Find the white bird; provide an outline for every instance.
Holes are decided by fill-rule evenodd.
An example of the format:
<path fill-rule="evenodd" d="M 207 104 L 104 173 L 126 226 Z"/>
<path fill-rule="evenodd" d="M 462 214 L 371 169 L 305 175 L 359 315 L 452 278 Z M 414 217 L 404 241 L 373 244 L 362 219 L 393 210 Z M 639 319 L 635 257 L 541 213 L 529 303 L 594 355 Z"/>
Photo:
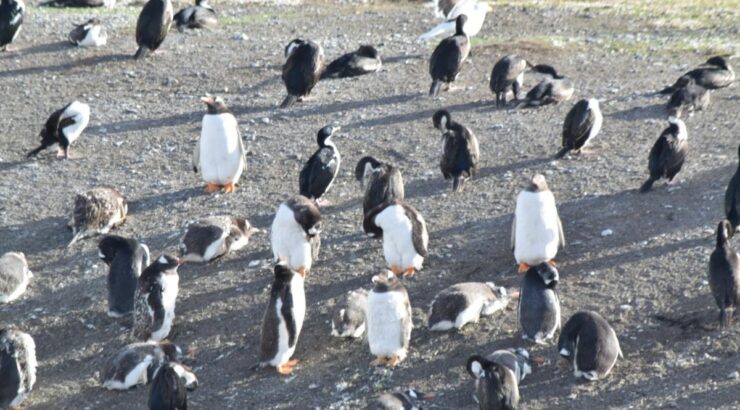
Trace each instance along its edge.
<path fill-rule="evenodd" d="M 456 28 L 455 21 L 459 15 L 467 15 L 467 20 L 464 26 L 464 32 L 470 37 L 477 35 L 480 31 L 483 25 L 487 13 L 492 10 L 489 4 L 475 0 L 461 0 L 444 17 L 445 21 L 439 24 L 427 32 L 417 38 L 422 41 L 426 41 L 438 36 L 444 35 L 445 37 L 454 34 Z M 437 15 L 441 15 L 439 6 L 434 8 Z"/>

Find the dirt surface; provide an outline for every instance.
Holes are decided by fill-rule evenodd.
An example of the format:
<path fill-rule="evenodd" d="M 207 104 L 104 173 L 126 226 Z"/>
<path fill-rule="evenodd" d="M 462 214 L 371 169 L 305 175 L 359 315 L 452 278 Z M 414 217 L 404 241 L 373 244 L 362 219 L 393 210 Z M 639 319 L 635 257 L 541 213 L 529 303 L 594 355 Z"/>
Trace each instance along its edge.
<path fill-rule="evenodd" d="M 677 408 L 737 408 L 740 403 L 740 323 L 720 334 L 706 271 L 726 185 L 737 166 L 738 86 L 713 93 L 710 109 L 687 120 L 691 153 L 675 187 L 660 185 L 644 196 L 635 191 L 646 178 L 647 152 L 665 126 L 664 97 L 646 96 L 715 52 L 739 52 L 738 1 L 721 1 L 708 10 L 688 2 L 632 2 L 628 5 L 527 2 L 495 3 L 454 91 L 433 100 L 426 96 L 430 83 L 427 60 L 435 44 L 420 44 L 414 38 L 435 24 L 430 9 L 416 3 L 360 5 L 315 3 L 293 6 L 214 4 L 221 11 L 222 27 L 214 32 L 170 33 L 157 56 L 135 63 L 133 33 L 139 6 L 94 10 L 29 9 L 15 52 L 0 55 L 0 252 L 25 251 L 35 275 L 25 296 L 8 306 L 0 306 L 0 326 L 16 325 L 35 336 L 39 365 L 37 386 L 25 404 L 30 409 L 127 409 L 145 407 L 148 388 L 109 393 L 97 381 L 103 360 L 131 340 L 130 321 L 106 317 L 106 266 L 97 259 L 96 238 L 65 248 L 72 235 L 66 230 L 75 193 L 100 185 L 114 186 L 130 200 L 130 218 L 116 233 L 143 240 L 154 254 L 175 253 L 186 222 L 209 214 L 232 213 L 244 216 L 258 227 L 268 228 L 278 203 L 298 190 L 298 171 L 316 147 L 315 134 L 326 123 L 344 126 L 336 141 L 343 158 L 341 171 L 327 198 L 321 257 L 307 283 L 308 313 L 295 355 L 301 361 L 293 377 L 285 378 L 270 370 L 250 371 L 257 362 L 260 324 L 272 280 L 268 235 L 257 236 L 244 251 L 207 265 L 186 265 L 180 269 L 180 290 L 171 340 L 189 350 L 201 386 L 188 397 L 193 408 L 358 408 L 379 393 L 413 387 L 437 395 L 426 408 L 473 408 L 472 383 L 463 366 L 468 356 L 521 345 L 515 306 L 458 332 L 431 334 L 425 327 L 427 306 L 438 291 L 460 281 L 492 281 L 511 288 L 519 286 L 508 239 L 515 196 L 534 172 L 544 172 L 558 202 L 569 246 L 559 254 L 563 321 L 579 309 L 596 309 L 616 328 L 625 356 L 604 382 L 578 383 L 553 346 L 525 346 L 548 360 L 520 385 L 524 409 Z M 351 173 L 357 160 L 368 153 L 402 168 L 408 201 L 425 216 L 430 232 L 430 255 L 422 272 L 407 282 L 415 321 L 409 357 L 396 370 L 371 369 L 368 343 L 330 338 L 329 315 L 334 299 L 350 289 L 370 286 L 370 277 L 384 266 L 381 244 L 361 234 L 361 192 Z M 365 43 L 380 44 L 385 63 L 382 72 L 362 78 L 319 83 L 311 100 L 284 111 L 276 109 L 285 92 L 279 77 L 284 45 L 297 36 L 321 42 L 329 59 Z M 208 195 L 189 165 L 205 107 L 197 100 L 207 92 L 222 96 L 238 118 L 249 153 L 248 168 L 235 195 Z M 537 63 L 550 63 L 576 81 L 576 95 L 571 102 L 534 110 L 496 109 L 487 82 L 495 60 L 514 51 Z M 433 111 L 444 107 L 479 136 L 482 156 L 481 170 L 463 193 L 452 195 L 438 168 L 439 135 L 430 122 Z M 91 124 L 72 150 L 75 159 L 59 162 L 50 151 L 31 161 L 24 160 L 48 115 L 75 98 L 92 106 Z M 603 98 L 604 126 L 593 146 L 595 154 L 555 161 L 563 118 L 577 98 Z M 101 17 L 109 32 L 108 46 L 98 49 L 75 49 L 63 41 L 72 24 L 93 15 Z M 526 76 L 525 90 L 540 80 L 535 74 Z"/>

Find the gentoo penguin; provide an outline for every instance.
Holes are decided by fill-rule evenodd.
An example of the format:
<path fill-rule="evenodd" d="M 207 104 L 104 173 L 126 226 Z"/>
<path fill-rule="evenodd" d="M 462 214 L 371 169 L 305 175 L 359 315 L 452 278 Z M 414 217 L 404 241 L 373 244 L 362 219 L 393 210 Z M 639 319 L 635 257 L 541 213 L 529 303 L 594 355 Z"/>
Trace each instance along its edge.
<path fill-rule="evenodd" d="M 511 370 L 517 382 L 523 381 L 532 371 L 530 363 L 530 356 L 528 351 L 523 348 L 510 348 L 493 351 L 493 353 L 487 356 L 487 359 L 505 367 Z"/>
<path fill-rule="evenodd" d="M 84 193 L 77 194 L 74 203 L 73 216 L 68 225 L 72 230 L 74 236 L 68 245 L 68 248 L 80 239 L 98 234 L 106 234 L 112 229 L 123 224 L 127 215 L 128 205 L 126 199 L 117 191 L 111 188 L 105 187 L 96 187 Z"/>
<path fill-rule="evenodd" d="M 262 366 L 271 366 L 276 367 L 278 372 L 283 375 L 289 375 L 298 361 L 291 358 L 295 350 L 296 344 L 301 331 L 305 315 L 306 305 L 304 287 L 304 275 L 289 268 L 284 261 L 280 261 L 274 268 L 275 278 L 270 291 L 270 299 L 262 321 L 260 349 L 260 362 Z"/>
<path fill-rule="evenodd" d="M 332 140 L 332 138 L 342 127 L 325 126 L 319 130 L 317 137 L 318 149 L 308 160 L 301 171 L 299 177 L 299 188 L 300 194 L 310 199 L 314 199 L 318 202 L 322 195 L 329 190 L 338 173 L 341 162 L 341 158 L 338 150 Z"/>
<path fill-rule="evenodd" d="M 36 380 L 36 372 L 37 364 L 34 339 L 28 334 L 12 327 L 0 330 L 0 408 L 5 409 L 18 408 L 32 390 Z"/>
<path fill-rule="evenodd" d="M 695 111 L 705 110 L 708 106 L 710 102 L 710 91 L 700 86 L 696 85 L 692 79 L 687 85 L 676 90 L 671 96 L 667 104 L 667 112 L 669 116 L 680 118 L 686 111 L 690 117 Z"/>
<path fill-rule="evenodd" d="M 134 303 L 134 296 L 141 273 L 150 264 L 150 254 L 147 246 L 135 240 L 113 235 L 109 235 L 102 239 L 98 245 L 99 257 L 109 266 L 108 283 L 108 317 L 121 317 L 129 314 L 133 311 Z"/>
<path fill-rule="evenodd" d="M 466 20 L 464 29 L 467 34 L 472 37 L 479 33 L 484 23 L 487 13 L 492 9 L 487 3 L 474 0 L 461 0 L 450 10 L 445 17 L 445 21 L 439 24 L 427 32 L 419 36 L 418 40 L 422 41 L 426 41 L 441 35 L 450 35 L 454 33 L 456 29 L 456 19 L 461 15 L 466 15 Z"/>
<path fill-rule="evenodd" d="M 536 65 L 531 70 L 551 76 L 542 80 L 532 89 L 527 93 L 525 98 L 518 104 L 517 108 L 534 107 L 556 103 L 557 104 L 570 99 L 574 93 L 574 86 L 572 81 L 559 73 L 551 66 L 542 64 Z"/>
<path fill-rule="evenodd" d="M 155 374 L 160 367 L 166 363 L 171 363 L 177 367 L 179 372 L 186 380 L 186 386 L 191 389 L 197 386 L 198 381 L 191 369 L 180 363 L 183 355 L 179 347 L 168 341 L 157 342 L 153 341 L 137 342 L 126 345 L 106 360 L 100 374 L 102 386 L 111 390 L 126 390 L 140 384 L 146 384 L 153 379 Z"/>
<path fill-rule="evenodd" d="M 573 151 L 578 154 L 587 146 L 600 131 L 602 125 L 603 117 L 597 99 L 592 98 L 579 100 L 567 114 L 563 125 L 562 140 L 562 147 L 555 157 L 560 158 L 564 157 L 569 151 Z"/>
<path fill-rule="evenodd" d="M 449 88 L 451 83 L 455 81 L 461 69 L 463 63 L 468 56 L 470 51 L 470 41 L 468 36 L 464 30 L 464 26 L 467 19 L 466 15 L 459 15 L 456 20 L 456 29 L 455 34 L 442 40 L 437 46 L 430 57 L 429 70 L 432 79 L 432 83 L 429 94 L 432 98 L 437 96 L 443 83 Z"/>
<path fill-rule="evenodd" d="M 371 210 L 380 204 L 394 200 L 402 201 L 405 196 L 405 191 L 403 179 L 400 170 L 396 167 L 387 163 L 383 163 L 370 156 L 365 156 L 358 161 L 355 170 L 355 176 L 364 191 L 363 204 L 363 217 L 367 215 Z"/>
<path fill-rule="evenodd" d="M 480 153 L 478 140 L 471 130 L 465 126 L 453 121 L 449 112 L 445 110 L 439 110 L 432 116 L 434 127 L 442 132 L 442 150 L 440 162 L 440 169 L 445 179 L 453 179 L 452 188 L 453 192 L 462 192 L 465 181 L 474 175 L 477 171 L 480 160 Z"/>
<path fill-rule="evenodd" d="M 176 24 L 178 31 L 182 32 L 186 29 L 213 29 L 218 26 L 218 18 L 214 9 L 208 2 L 207 0 L 196 0 L 195 5 L 191 5 L 184 8 L 177 12 L 174 16 L 174 20 Z"/>
<path fill-rule="evenodd" d="M 41 139 L 41 145 L 27 154 L 27 157 L 33 157 L 45 149 L 52 146 L 58 146 L 57 158 L 69 158 L 69 147 L 78 138 L 89 123 L 90 115 L 90 107 L 86 104 L 74 100 L 73 102 L 54 112 L 47 120 L 43 129 L 39 135 Z"/>
<path fill-rule="evenodd" d="M 246 165 L 245 151 L 236 120 L 220 97 L 207 96 L 200 99 L 207 105 L 207 111 L 202 120 L 201 136 L 196 146 L 193 158 L 193 166 L 194 172 L 201 172 L 203 180 L 207 183 L 205 191 L 211 193 L 221 190 L 226 193 L 233 192 Z"/>
<path fill-rule="evenodd" d="M 472 355 L 467 362 L 467 369 L 469 373 L 475 381 L 475 389 L 474 396 L 481 410 L 514 410 L 518 409 L 520 398 L 517 379 L 513 372 L 506 366 L 479 355 Z"/>
<path fill-rule="evenodd" d="M 670 94 L 687 85 L 693 81 L 697 85 L 710 90 L 728 87 L 735 81 L 735 74 L 730 65 L 727 58 L 722 56 L 715 56 L 708 59 L 703 65 L 684 74 L 672 85 L 660 91 L 661 94 Z"/>
<path fill-rule="evenodd" d="M 284 202 L 279 206 L 271 227 L 271 244 L 275 262 L 286 259 L 289 268 L 297 271 L 303 276 L 310 272 L 313 260 L 317 257 L 320 240 L 321 216 L 318 208 L 314 202 L 303 196 L 298 195 Z"/>
<path fill-rule="evenodd" d="M 287 108 L 297 101 L 301 100 L 309 96 L 310 92 L 319 80 L 324 68 L 324 52 L 322 47 L 311 40 L 293 39 L 285 48 L 285 53 L 286 61 L 282 69 L 282 79 L 285 85 L 288 94 L 281 104 L 280 108 Z"/>
<path fill-rule="evenodd" d="M 396 200 L 382 204 L 372 209 L 364 219 L 363 224 L 364 231 L 373 238 L 382 236 L 384 257 L 389 268 L 395 275 L 412 276 L 418 271 L 422 269 L 424 259 L 428 253 L 428 233 L 424 219 L 418 211 L 406 203 Z"/>
<path fill-rule="evenodd" d="M 378 51 L 373 45 L 360 45 L 358 50 L 343 55 L 330 63 L 324 70 L 321 75 L 321 79 L 354 77 L 373 73 L 379 70 L 382 66 L 382 62 Z"/>
<path fill-rule="evenodd" d="M 74 45 L 81 47 L 96 47 L 104 45 L 107 43 L 107 36 L 101 22 L 97 18 L 93 18 L 81 24 L 74 24 L 75 28 L 68 34 L 68 40 Z"/>
<path fill-rule="evenodd" d="M 413 325 L 412 320 L 412 312 L 407 290 L 396 276 L 391 271 L 385 271 L 375 275 L 372 279 L 375 287 L 369 292 L 368 299 L 367 324 L 367 336 L 371 353 L 377 358 L 370 364 L 374 366 L 385 365 L 389 367 L 395 367 L 406 357 Z"/>
<path fill-rule="evenodd" d="M 148 403 L 149 410 L 187 410 L 187 390 L 191 390 L 195 387 L 190 388 L 186 387 L 187 381 L 181 365 L 168 362 L 159 367 L 156 372 L 150 388 Z"/>
<path fill-rule="evenodd" d="M 170 332 L 175 315 L 175 305 L 179 287 L 179 276 L 177 270 L 182 261 L 168 255 L 162 255 L 144 270 L 139 278 L 134 298 L 134 324 L 132 332 L 134 338 L 141 340 L 160 341 L 166 338 Z"/>
<path fill-rule="evenodd" d="M 445 331 L 453 328 L 460 329 L 469 322 L 477 323 L 481 315 L 487 316 L 504 309 L 510 301 L 510 296 L 504 287 L 498 287 L 492 282 L 465 282 L 450 286 L 437 294 L 430 305 L 428 324 L 431 331 Z"/>
<path fill-rule="evenodd" d="M 558 344 L 559 354 L 573 363 L 575 377 L 593 381 L 603 378 L 609 374 L 618 357 L 623 357 L 616 333 L 606 320 L 596 312 L 590 311 L 580 311 L 571 316 L 564 326 L 559 337 Z"/>
<path fill-rule="evenodd" d="M 14 301 L 25 292 L 30 280 L 34 276 L 29 269 L 25 256 L 22 252 L 8 252 L 0 257 L 0 304 L 8 303 Z"/>
<path fill-rule="evenodd" d="M 720 310 L 719 320 L 721 329 L 725 327 L 731 322 L 729 316 L 726 312 L 727 309 L 734 309 L 737 317 L 737 310 L 740 305 L 740 256 L 732 246 L 729 240 L 733 234 L 733 229 L 731 224 L 728 220 L 724 220 L 719 223 L 717 234 L 717 238 L 716 247 L 710 257 L 709 266 L 709 284 L 717 305 Z"/>
<path fill-rule="evenodd" d="M 136 41 L 138 49 L 133 58 L 138 59 L 144 57 L 150 52 L 156 51 L 164 40 L 167 34 L 170 29 L 173 18 L 173 8 L 171 0 L 149 0 L 143 7 L 138 17 L 136 29 Z"/>
<path fill-rule="evenodd" d="M 25 5 L 23 0 L 1 0 L 0 5 L 0 51 L 9 51 L 8 48 L 9 44 L 13 42 L 19 33 L 23 22 L 23 16 L 25 9 Z"/>
<path fill-rule="evenodd" d="M 207 262 L 243 248 L 247 245 L 251 236 L 261 231 L 253 226 L 244 218 L 229 216 L 212 216 L 195 221 L 188 225 L 187 230 L 181 241 L 181 256 L 183 261 L 192 262 Z"/>
<path fill-rule="evenodd" d="M 364 289 L 358 289 L 347 292 L 334 307 L 331 317 L 331 335 L 336 337 L 347 338 L 358 338 L 364 335 L 366 327 L 366 317 L 368 298 L 368 292 Z"/>
<path fill-rule="evenodd" d="M 738 163 L 738 167 L 735 173 L 731 179 L 726 190 L 724 209 L 726 218 L 729 220 L 733 227 L 734 232 L 740 232 L 740 144 L 738 147 L 738 155 L 739 159 Z"/>
<path fill-rule="evenodd" d="M 514 54 L 503 56 L 493 67 L 490 80 L 490 89 L 496 96 L 496 106 L 506 106 L 506 94 L 511 89 L 514 100 L 518 100 L 520 90 L 522 86 L 526 68 L 532 66 L 527 60 Z"/>
<path fill-rule="evenodd" d="M 537 174 L 532 177 L 530 184 L 521 191 L 517 198 L 513 222 L 511 243 L 515 258 L 519 266 L 519 272 L 525 272 L 532 266 L 545 262 L 552 264 L 552 260 L 556 255 L 559 247 L 564 247 L 566 243 L 561 221 L 558 214 L 554 196 L 548 187 L 544 175 Z"/>
<path fill-rule="evenodd" d="M 432 399 L 434 396 L 430 394 L 426 394 L 414 389 L 408 389 L 401 392 L 387 393 L 380 395 L 370 402 L 366 408 L 366 410 L 420 410 L 423 408 L 418 405 L 419 401 Z"/>
<path fill-rule="evenodd" d="M 650 175 L 648 179 L 640 188 L 640 192 L 644 193 L 649 191 L 654 183 L 662 178 L 668 179 L 668 184 L 675 183 L 674 179 L 682 167 L 688 152 L 687 131 L 685 124 L 682 120 L 674 117 L 668 117 L 669 126 L 663 131 L 650 150 L 648 168 Z"/>
<path fill-rule="evenodd" d="M 561 326 L 560 301 L 556 287 L 559 281 L 559 274 L 556 268 L 546 263 L 542 263 L 536 266 L 531 266 L 525 274 L 521 284 L 518 311 L 519 320 L 523 339 L 529 340 L 539 344 L 546 344 L 548 340 L 553 338 L 555 333 Z"/>

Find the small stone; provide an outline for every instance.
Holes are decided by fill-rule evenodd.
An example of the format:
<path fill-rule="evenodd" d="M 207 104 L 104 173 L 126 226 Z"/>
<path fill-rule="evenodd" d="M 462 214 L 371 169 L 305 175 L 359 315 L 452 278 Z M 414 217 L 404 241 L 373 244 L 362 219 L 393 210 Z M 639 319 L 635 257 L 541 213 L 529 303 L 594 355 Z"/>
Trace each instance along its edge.
<path fill-rule="evenodd" d="M 620 305 L 619 309 L 623 311 L 628 311 L 632 310 L 633 307 L 632 306 L 627 304 L 622 304 L 624 305 Z"/>
<path fill-rule="evenodd" d="M 269 117 L 262 117 L 260 121 L 264 124 L 270 124 L 271 121 Z"/>
<path fill-rule="evenodd" d="M 728 379 L 735 380 L 739 378 L 740 378 L 740 373 L 737 371 L 732 371 L 727 377 Z"/>
<path fill-rule="evenodd" d="M 605 229 L 601 232 L 601 236 L 604 237 L 613 235 L 613 230 L 609 229 Z"/>
<path fill-rule="evenodd" d="M 256 267 L 260 265 L 260 261 L 258 260 L 254 260 L 249 262 L 248 267 L 252 268 Z"/>

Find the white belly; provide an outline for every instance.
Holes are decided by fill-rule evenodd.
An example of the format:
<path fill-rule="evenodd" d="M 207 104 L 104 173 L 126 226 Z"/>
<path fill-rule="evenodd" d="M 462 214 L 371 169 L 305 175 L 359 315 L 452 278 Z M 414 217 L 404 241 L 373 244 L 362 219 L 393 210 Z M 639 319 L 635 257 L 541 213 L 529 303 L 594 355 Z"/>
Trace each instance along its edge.
<path fill-rule="evenodd" d="M 71 145 L 78 138 L 89 123 L 90 115 L 90 107 L 86 104 L 74 100 L 70 105 L 64 112 L 61 119 L 70 118 L 74 119 L 75 123 L 62 129 L 64 133 Z"/>
<path fill-rule="evenodd" d="M 413 243 L 412 234 L 412 224 L 401 206 L 395 205 L 387 208 L 376 216 L 375 222 L 383 231 L 383 249 L 385 260 L 389 267 L 396 265 L 403 270 L 411 268 L 418 270 L 422 269 L 423 257 L 417 253 Z"/>
<path fill-rule="evenodd" d="M 295 221 L 293 213 L 287 206 L 283 204 L 279 208 L 271 228 L 271 242 L 273 253 L 275 260 L 286 259 L 290 268 L 296 270 L 303 268 L 307 271 L 310 271 L 312 264 L 311 246 L 302 227 Z"/>
<path fill-rule="evenodd" d="M 105 45 L 107 41 L 107 37 L 103 34 L 101 35 L 102 26 L 93 26 L 86 34 L 85 38 L 78 44 L 81 47 L 95 47 Z"/>
<path fill-rule="evenodd" d="M 516 217 L 515 248 L 515 257 L 518 263 L 524 263 L 533 266 L 552 259 L 556 256 L 559 244 L 559 228 L 557 211 L 552 193 L 548 191 L 537 193 L 523 191 L 518 198 L 515 213 Z"/>
<path fill-rule="evenodd" d="M 123 381 L 115 379 L 109 379 L 104 382 L 104 387 L 111 390 L 126 390 L 138 384 L 145 384 L 148 382 L 147 377 L 147 369 L 153 360 L 153 356 L 147 355 L 143 360 L 127 373 Z"/>
<path fill-rule="evenodd" d="M 199 163 L 203 178 L 205 182 L 222 185 L 238 181 L 243 171 L 244 165 L 240 145 L 237 122 L 233 115 L 225 113 L 216 115 L 205 115 L 203 119 L 201 137 L 199 142 L 200 146 L 200 156 Z"/>
<path fill-rule="evenodd" d="M 291 346 L 289 343 L 289 336 L 286 324 L 281 315 L 282 304 L 282 300 L 277 300 L 275 307 L 279 322 L 278 327 L 278 346 L 276 356 L 268 363 L 273 366 L 279 366 L 287 362 L 293 355 L 301 331 L 306 309 L 305 301 L 304 282 L 302 277 L 298 275 L 294 275 L 291 284 L 291 294 L 293 298 L 293 307 L 292 312 L 296 327 L 295 343 Z"/>
<path fill-rule="evenodd" d="M 175 316 L 175 307 L 179 283 L 179 275 L 164 275 L 162 284 L 163 288 L 163 304 L 165 312 L 165 316 L 161 327 L 153 332 L 149 340 L 160 341 L 167 337 L 171 329 Z"/>
<path fill-rule="evenodd" d="M 376 356 L 399 356 L 402 360 L 406 354 L 406 350 L 403 346 L 402 339 L 402 332 L 403 332 L 401 319 L 406 316 L 407 312 L 405 310 L 403 296 L 400 292 L 388 292 L 380 293 L 370 292 L 368 298 L 367 329 L 368 340 L 371 353 Z"/>

